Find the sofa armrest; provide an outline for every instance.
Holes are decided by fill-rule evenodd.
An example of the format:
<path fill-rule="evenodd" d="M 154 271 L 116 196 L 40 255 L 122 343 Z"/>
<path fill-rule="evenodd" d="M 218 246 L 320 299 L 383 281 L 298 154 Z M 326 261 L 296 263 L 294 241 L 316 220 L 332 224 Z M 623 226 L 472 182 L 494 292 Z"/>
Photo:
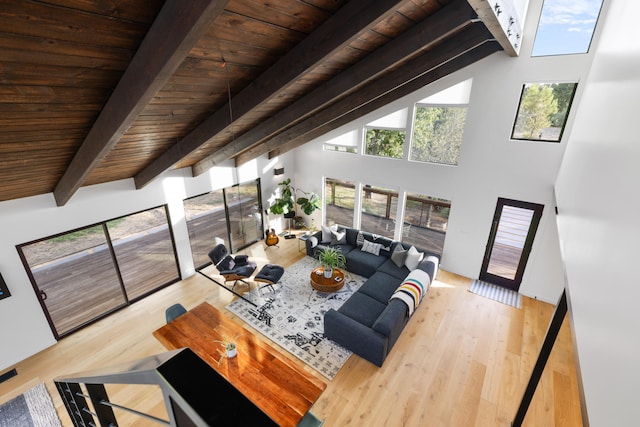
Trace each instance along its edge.
<path fill-rule="evenodd" d="M 324 332 L 325 336 L 378 366 L 382 366 L 387 354 L 388 342 L 386 337 L 370 328 L 331 308 L 324 316 Z"/>
<path fill-rule="evenodd" d="M 417 268 L 421 270 L 426 272 L 429 276 L 432 282 L 434 281 L 438 271 L 439 267 L 439 258 L 435 256 L 426 256 L 419 264 Z"/>
<path fill-rule="evenodd" d="M 309 236 L 309 237 L 305 242 L 306 253 L 308 256 L 315 257 L 315 249 L 312 245 L 310 237 L 316 237 L 317 241 L 320 242 L 322 234 L 321 230 L 317 232 Z"/>

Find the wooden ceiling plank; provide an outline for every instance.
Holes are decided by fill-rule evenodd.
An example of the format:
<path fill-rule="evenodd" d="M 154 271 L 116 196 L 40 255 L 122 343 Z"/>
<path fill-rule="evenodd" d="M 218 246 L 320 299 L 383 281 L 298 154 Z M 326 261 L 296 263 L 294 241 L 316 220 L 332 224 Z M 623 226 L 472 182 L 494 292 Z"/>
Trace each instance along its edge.
<path fill-rule="evenodd" d="M 271 152 L 292 141 L 292 146 L 296 147 L 295 143 L 302 139 L 301 144 L 310 140 L 305 138 L 307 134 L 324 125 L 333 122 L 357 109 L 366 110 L 362 107 L 366 105 L 367 113 L 380 107 L 379 102 L 371 103 L 381 97 L 385 97 L 385 103 L 390 101 L 385 95 L 390 92 L 408 94 L 433 81 L 420 76 L 437 74 L 438 67 L 465 54 L 492 36 L 479 22 L 470 28 L 422 55 L 408 62 L 390 74 L 386 75 L 326 108 L 280 133 L 269 140 L 242 153 L 236 157 L 236 165 L 241 165 L 261 155 Z M 377 105 L 374 109 L 368 110 L 371 105 Z"/>
<path fill-rule="evenodd" d="M 444 39 L 470 25 L 476 15 L 465 0 L 456 0 L 447 6 L 361 60 L 343 72 L 269 118 L 240 136 L 220 150 L 198 162 L 192 168 L 192 172 L 195 177 L 227 159 L 238 156 L 242 152 L 254 146 L 320 110 L 330 104 L 336 99 L 343 97 L 374 80 L 388 69 L 421 53 L 432 48 Z"/>
<path fill-rule="evenodd" d="M 201 36 L 206 32 L 211 23 L 224 9 L 229 0 L 195 0 L 187 4 L 179 0 L 167 0 L 150 29 L 137 52 L 71 163 L 54 190 L 54 196 L 57 204 L 61 206 L 65 204 L 118 141 L 137 116 L 169 78 Z"/>
<path fill-rule="evenodd" d="M 348 2 L 316 30 L 294 47 L 285 55 L 233 98 L 231 102 L 234 121 L 290 85 L 297 78 L 319 63 L 331 53 L 345 46 L 362 31 L 371 27 L 391 14 L 395 13 L 395 7 L 402 1 L 394 0 L 353 0 Z M 134 177 L 136 188 L 142 188 L 157 176 L 179 162 L 183 157 L 196 150 L 210 139 L 231 125 L 229 104 L 226 103 L 199 126 L 146 167 Z"/>
<path fill-rule="evenodd" d="M 469 52 L 456 58 L 404 85 L 354 109 L 343 115 L 325 123 L 312 126 L 312 130 L 300 134 L 286 141 L 281 141 L 277 144 L 269 144 L 270 147 L 276 147 L 268 153 L 270 158 L 277 157 L 333 130 L 357 119 L 421 88 L 445 76 L 463 68 L 503 48 L 497 42 L 492 41 L 480 45 Z M 251 160 L 249 153 L 243 153 L 242 163 Z M 254 154 L 263 155 L 262 144 L 259 152 Z M 268 144 L 263 144 L 265 149 Z"/>

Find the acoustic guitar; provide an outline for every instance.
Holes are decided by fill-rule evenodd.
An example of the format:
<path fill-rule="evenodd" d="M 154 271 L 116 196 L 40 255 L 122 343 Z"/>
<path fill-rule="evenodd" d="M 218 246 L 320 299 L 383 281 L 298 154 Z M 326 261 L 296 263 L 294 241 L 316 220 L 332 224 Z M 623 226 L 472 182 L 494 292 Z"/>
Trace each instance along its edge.
<path fill-rule="evenodd" d="M 276 246 L 279 242 L 279 238 L 276 234 L 274 229 L 273 228 L 269 230 L 268 229 L 267 234 L 266 239 L 265 239 L 267 246 Z"/>

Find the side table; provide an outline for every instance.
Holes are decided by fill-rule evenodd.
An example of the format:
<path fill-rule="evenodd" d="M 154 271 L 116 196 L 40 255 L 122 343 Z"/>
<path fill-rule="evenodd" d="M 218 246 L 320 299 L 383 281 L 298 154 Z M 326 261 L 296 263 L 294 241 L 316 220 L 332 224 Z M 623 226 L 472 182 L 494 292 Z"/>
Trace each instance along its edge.
<path fill-rule="evenodd" d="M 306 232 L 298 236 L 298 248 L 299 252 L 306 252 L 306 242 L 309 238 L 311 234 L 309 233 L 311 232 Z M 302 248 L 301 245 L 301 241 L 302 243 Z"/>

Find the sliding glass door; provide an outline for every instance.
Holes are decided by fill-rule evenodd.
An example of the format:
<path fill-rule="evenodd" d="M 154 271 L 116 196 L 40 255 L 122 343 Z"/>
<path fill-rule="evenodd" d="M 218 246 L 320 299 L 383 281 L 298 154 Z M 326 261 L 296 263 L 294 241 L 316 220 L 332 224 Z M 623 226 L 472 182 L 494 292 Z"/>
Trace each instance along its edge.
<path fill-rule="evenodd" d="M 208 254 L 214 246 L 216 241 L 221 240 L 230 252 L 235 252 L 264 238 L 260 179 L 251 181 L 190 198 L 183 201 L 192 254 L 195 266 L 198 270 L 211 263 Z"/>
<path fill-rule="evenodd" d="M 224 199 L 225 203 L 229 236 L 230 251 L 235 252 L 256 242 L 263 238 L 262 206 L 261 199 L 260 182 L 258 178 L 257 180 L 236 185 L 224 189 Z"/>
<path fill-rule="evenodd" d="M 158 289 L 180 280 L 174 242 L 170 229 L 166 208 L 163 206 L 20 245 L 17 249 L 54 334 L 59 339 Z"/>
<path fill-rule="evenodd" d="M 479 279 L 517 291 L 519 288 L 544 206 L 537 204 L 507 199 L 499 198 L 496 209 Z"/>

